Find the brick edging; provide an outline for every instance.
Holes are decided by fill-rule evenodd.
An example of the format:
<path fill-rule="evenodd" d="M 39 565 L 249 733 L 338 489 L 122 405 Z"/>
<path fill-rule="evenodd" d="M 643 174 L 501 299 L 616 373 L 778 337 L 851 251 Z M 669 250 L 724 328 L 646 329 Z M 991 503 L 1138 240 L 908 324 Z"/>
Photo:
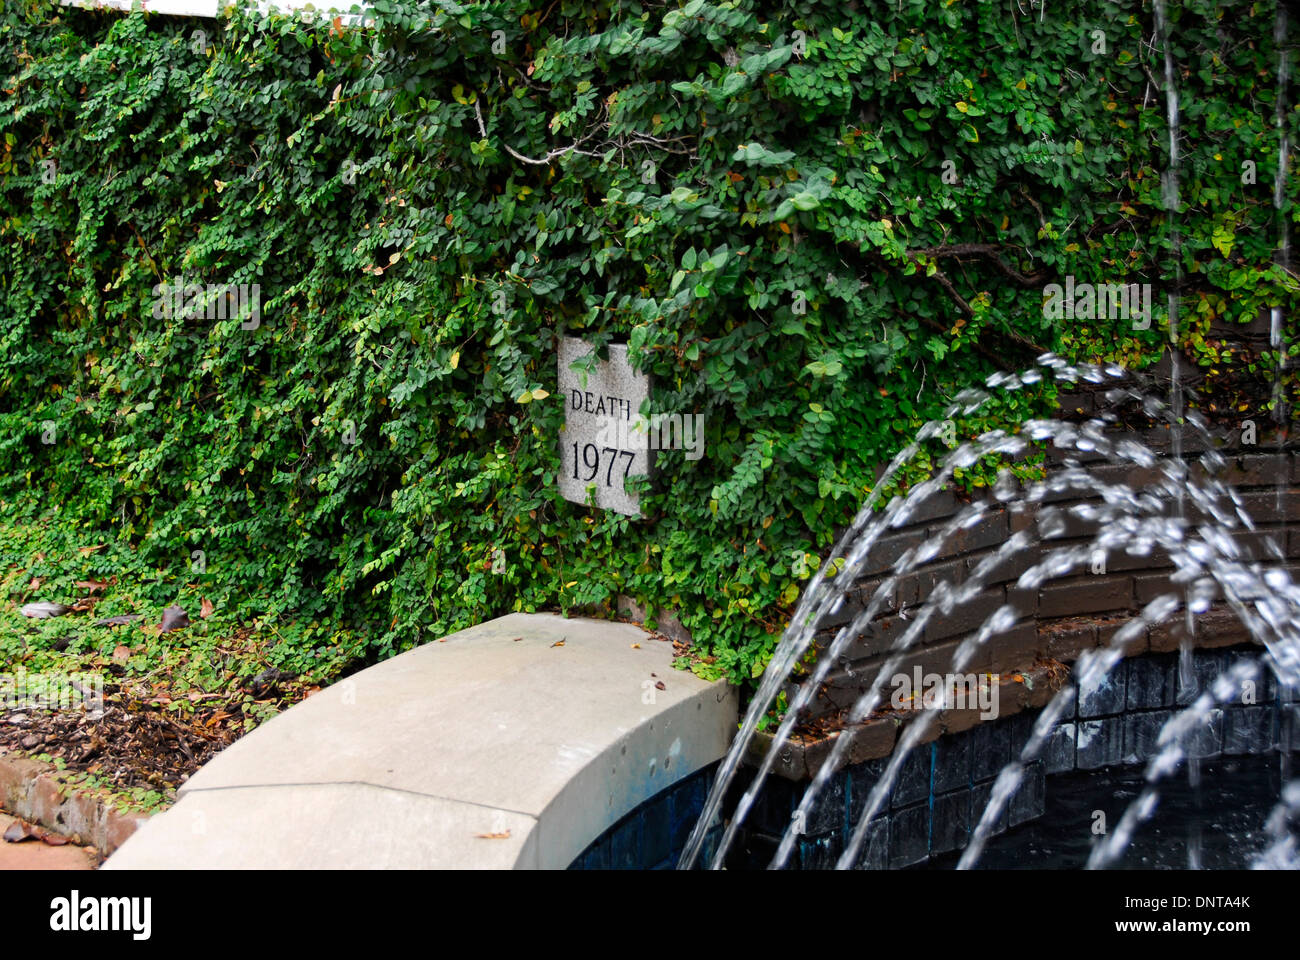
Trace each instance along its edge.
<path fill-rule="evenodd" d="M 94 847 L 103 857 L 111 854 L 152 815 L 144 813 L 126 813 L 118 810 L 111 801 L 72 788 L 61 778 L 61 772 L 51 764 L 20 755 L 0 750 L 0 806 L 13 815 Z"/>
<path fill-rule="evenodd" d="M 888 756 L 892 753 L 905 725 L 918 718 L 918 712 L 906 712 L 875 718 L 833 732 L 826 736 L 785 741 L 771 769 L 771 774 L 793 781 L 811 780 L 828 760 L 839 737 L 849 736 L 851 742 L 837 769 Z M 1037 666 L 999 678 L 999 720 L 1025 710 L 1041 708 L 1055 695 L 1061 683 L 1054 683 L 1048 666 Z M 981 722 L 978 709 L 958 710 L 941 711 L 938 720 L 917 745 L 927 744 L 942 736 L 970 730 Z M 771 748 L 774 738 L 771 733 L 756 733 L 749 743 L 745 761 L 756 768 Z"/>

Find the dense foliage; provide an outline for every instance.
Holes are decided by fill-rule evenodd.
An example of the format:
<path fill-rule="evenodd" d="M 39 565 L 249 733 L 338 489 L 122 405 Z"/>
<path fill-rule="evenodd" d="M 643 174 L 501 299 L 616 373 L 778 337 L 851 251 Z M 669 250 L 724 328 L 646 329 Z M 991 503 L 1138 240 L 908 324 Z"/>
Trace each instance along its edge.
<path fill-rule="evenodd" d="M 1101 2 L 725 2 L 375 2 L 372 25 L 231 12 L 221 21 L 73 10 L 34 0 L 7 0 L 0 16 L 0 294 L 0 505 L 6 517 L 116 544 L 113 561 L 156 576 L 148 595 L 160 604 L 197 585 L 230 619 L 349 624 L 368 631 L 377 656 L 511 610 L 608 608 L 617 593 L 676 610 L 698 640 L 696 670 L 742 678 L 762 670 L 793 601 L 888 459 L 958 390 L 998 368 L 1025 368 L 1040 350 L 1143 366 L 1158 358 L 1167 333 L 1161 307 L 1179 254 L 1182 348 L 1198 362 L 1267 377 L 1275 356 L 1228 357 L 1208 333 L 1211 321 L 1245 322 L 1270 303 L 1296 304 L 1296 286 L 1274 262 L 1280 226 L 1271 195 L 1279 160 L 1273 3 L 1183 3 L 1169 15 L 1182 113 L 1179 205 L 1171 220 L 1160 193 L 1169 154 L 1162 56 L 1148 4 Z M 631 344 L 634 361 L 655 376 L 655 408 L 706 416 L 704 459 L 665 453 L 636 520 L 559 499 L 556 339 L 564 333 Z M 1043 288 L 1070 275 L 1082 283 L 1152 283 L 1158 316 L 1146 331 L 1126 319 L 1046 320 Z M 159 316 L 157 284 L 259 284 L 260 318 Z M 955 425 L 957 440 L 1050 408 L 1051 385 Z M 1294 219 L 1296 179 L 1286 180 L 1285 218 Z M 1289 102 L 1282 121 L 1294 145 L 1298 116 Z M 929 453 L 903 479 L 926 472 Z"/>

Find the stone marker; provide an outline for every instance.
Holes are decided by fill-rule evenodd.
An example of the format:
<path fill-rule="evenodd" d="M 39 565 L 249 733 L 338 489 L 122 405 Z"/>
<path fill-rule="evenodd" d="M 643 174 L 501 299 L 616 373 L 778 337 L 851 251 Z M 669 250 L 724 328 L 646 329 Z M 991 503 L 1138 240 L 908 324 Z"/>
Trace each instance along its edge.
<path fill-rule="evenodd" d="M 559 487 L 562 495 L 573 503 L 588 504 L 588 487 L 594 487 L 594 505 L 632 516 L 640 516 L 639 498 L 623 488 L 626 478 L 651 474 L 654 454 L 643 425 L 639 433 L 637 426 L 642 405 L 649 397 L 650 377 L 633 369 L 627 358 L 627 345 L 611 344 L 608 348 L 609 361 L 598 361 L 585 378 L 570 365 L 591 353 L 592 346 L 578 338 L 564 337 L 559 344 L 558 383 L 565 406 L 565 425 L 561 430 Z"/>

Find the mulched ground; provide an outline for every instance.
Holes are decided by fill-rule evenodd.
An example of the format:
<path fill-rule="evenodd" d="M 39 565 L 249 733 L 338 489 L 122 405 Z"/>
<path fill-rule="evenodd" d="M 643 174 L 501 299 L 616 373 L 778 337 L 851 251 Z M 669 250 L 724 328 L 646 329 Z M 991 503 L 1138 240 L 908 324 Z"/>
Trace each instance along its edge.
<path fill-rule="evenodd" d="M 190 717 L 179 717 L 129 695 L 119 686 L 105 685 L 103 714 L 96 719 L 82 710 L 42 711 L 0 708 L 0 747 L 31 755 L 46 754 L 64 760 L 67 770 L 90 773 L 120 789 L 143 787 L 163 792 L 176 788 L 220 750 L 244 732 L 241 715 L 216 707 Z"/>

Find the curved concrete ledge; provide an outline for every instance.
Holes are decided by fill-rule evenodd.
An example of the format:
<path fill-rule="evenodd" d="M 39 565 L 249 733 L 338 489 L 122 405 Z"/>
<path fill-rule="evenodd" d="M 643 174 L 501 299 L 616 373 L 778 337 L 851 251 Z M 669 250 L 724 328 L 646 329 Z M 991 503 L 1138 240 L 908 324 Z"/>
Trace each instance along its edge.
<path fill-rule="evenodd" d="M 280 715 L 222 752 L 187 783 L 176 806 L 145 824 L 105 865 L 105 869 L 162 868 L 565 868 L 603 831 L 648 798 L 722 756 L 737 729 L 737 690 L 672 669 L 673 647 L 631 624 L 514 613 L 413 650 L 350 677 Z"/>

